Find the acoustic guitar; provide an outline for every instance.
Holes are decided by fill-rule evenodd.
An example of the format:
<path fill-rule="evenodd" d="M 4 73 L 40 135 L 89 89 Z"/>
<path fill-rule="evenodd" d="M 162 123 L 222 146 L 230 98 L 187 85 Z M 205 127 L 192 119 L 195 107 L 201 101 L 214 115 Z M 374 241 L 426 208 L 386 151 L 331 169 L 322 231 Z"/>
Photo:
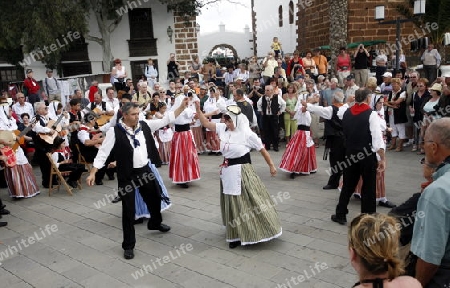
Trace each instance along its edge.
<path fill-rule="evenodd" d="M 34 116 L 30 121 L 30 125 L 27 127 L 22 131 L 18 130 L 13 131 L 13 133 L 17 136 L 16 141 L 13 145 L 12 148 L 15 152 L 18 148 L 18 147 L 25 144 L 25 137 L 24 137 L 33 127 L 37 120 Z"/>
<path fill-rule="evenodd" d="M 52 120 L 49 120 L 46 127 L 51 129 L 53 130 L 51 134 L 45 133 L 39 133 L 40 138 L 46 142 L 47 143 L 51 145 L 54 143 L 54 139 L 58 136 L 62 129 L 60 125 L 59 124 L 64 116 L 66 115 L 63 112 L 58 118 L 56 121 Z"/>
<path fill-rule="evenodd" d="M 96 124 L 97 122 L 98 126 L 102 126 L 109 122 L 110 120 L 113 116 L 107 115 L 106 114 L 100 115 L 103 112 L 98 108 L 96 107 L 95 109 L 91 110 L 94 114 L 97 119 L 96 120 Z"/>

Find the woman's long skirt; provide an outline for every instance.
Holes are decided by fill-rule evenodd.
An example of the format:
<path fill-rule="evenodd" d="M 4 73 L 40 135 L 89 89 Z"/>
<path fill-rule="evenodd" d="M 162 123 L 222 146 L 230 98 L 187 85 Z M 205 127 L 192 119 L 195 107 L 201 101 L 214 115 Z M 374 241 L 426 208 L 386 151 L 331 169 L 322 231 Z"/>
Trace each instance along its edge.
<path fill-rule="evenodd" d="M 221 210 L 223 223 L 226 227 L 226 241 L 229 242 L 241 241 L 241 245 L 247 245 L 261 242 L 265 242 L 278 237 L 282 234 L 282 229 L 274 203 L 265 186 L 255 172 L 254 167 L 250 164 L 242 164 L 241 195 L 227 195 L 222 193 L 222 185 L 221 183 L 220 200 Z"/>
<path fill-rule="evenodd" d="M 30 164 L 25 164 L 21 165 L 16 165 L 13 167 L 5 167 L 5 178 L 7 183 L 10 196 L 14 198 L 29 198 L 41 194 L 38 186 Z"/>
<path fill-rule="evenodd" d="M 307 133 L 308 131 L 298 130 L 289 142 L 283 155 L 280 163 L 279 168 L 283 171 L 291 173 L 304 174 L 308 174 L 313 173 L 317 171 L 317 165 L 315 148 L 311 138 Z"/>

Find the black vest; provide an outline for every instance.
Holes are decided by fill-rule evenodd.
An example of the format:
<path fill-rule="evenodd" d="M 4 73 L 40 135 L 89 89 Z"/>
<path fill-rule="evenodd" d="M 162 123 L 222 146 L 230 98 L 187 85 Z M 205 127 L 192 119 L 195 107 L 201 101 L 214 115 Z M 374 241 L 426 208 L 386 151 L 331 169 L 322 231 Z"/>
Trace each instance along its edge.
<path fill-rule="evenodd" d="M 342 121 L 338 116 L 337 113 L 339 110 L 339 108 L 333 105 L 331 106 L 333 110 L 332 118 L 328 120 L 328 119 L 324 121 L 325 123 L 324 136 L 343 136 L 343 132 Z"/>
<path fill-rule="evenodd" d="M 406 113 L 406 98 L 405 101 L 402 101 L 399 106 L 399 108 L 393 109 L 394 120 L 394 124 L 396 124 L 407 123 L 408 121 Z M 396 98 L 394 99 L 392 90 L 391 92 L 390 92 L 388 97 L 388 101 L 393 101 L 397 100 L 404 91 L 403 89 L 396 93 Z"/>
<path fill-rule="evenodd" d="M 241 111 L 248 119 L 250 124 L 253 123 L 253 106 L 249 103 L 247 101 L 243 101 L 241 102 L 236 102 L 237 106 L 241 109 Z"/>
<path fill-rule="evenodd" d="M 121 171 L 117 175 L 119 182 L 127 182 L 131 181 L 132 172 L 133 166 L 133 149 L 127 136 L 125 132 L 117 126 L 119 123 L 114 127 L 115 136 L 116 140 L 113 149 L 116 152 L 120 151 L 120 153 L 115 153 L 115 158 L 117 162 L 117 171 Z M 153 165 L 157 166 L 161 165 L 161 160 L 153 138 L 152 133 L 150 128 L 144 121 L 140 121 L 142 129 L 146 142 L 147 153 Z"/>
<path fill-rule="evenodd" d="M 271 106 L 271 114 L 273 115 L 277 115 L 279 111 L 280 108 L 278 104 L 278 95 L 274 95 L 271 99 L 270 108 Z M 262 96 L 262 115 L 266 115 L 267 108 L 268 102 L 267 104 L 266 96 Z"/>
<path fill-rule="evenodd" d="M 371 134 L 370 129 L 369 119 L 373 109 L 369 109 L 357 115 L 353 115 L 351 112 L 351 109 L 347 109 L 347 110 L 344 114 L 342 121 L 343 133 L 344 131 L 347 152 L 362 151 L 371 151 L 372 142 L 372 138 Z"/>
<path fill-rule="evenodd" d="M 101 106 L 103 111 L 106 111 L 106 102 L 102 101 L 102 105 Z M 95 102 L 91 102 L 90 109 L 93 110 L 97 107 L 96 106 Z"/>

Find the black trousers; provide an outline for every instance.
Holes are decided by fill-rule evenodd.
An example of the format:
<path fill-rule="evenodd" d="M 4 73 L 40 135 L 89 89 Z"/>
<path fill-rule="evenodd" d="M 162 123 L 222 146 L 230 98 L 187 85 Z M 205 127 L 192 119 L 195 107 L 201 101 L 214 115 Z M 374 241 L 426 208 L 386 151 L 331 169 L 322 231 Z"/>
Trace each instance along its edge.
<path fill-rule="evenodd" d="M 383 83 L 383 79 L 382 75 L 386 72 L 387 68 L 386 66 L 376 66 L 375 71 L 376 72 L 377 84 L 378 86 L 382 84 Z"/>
<path fill-rule="evenodd" d="M 262 118 L 262 125 L 264 133 L 262 134 L 264 135 L 262 141 L 265 145 L 266 149 L 270 149 L 270 145 L 273 145 L 273 149 L 277 149 L 279 144 L 279 116 L 277 115 L 263 115 Z"/>
<path fill-rule="evenodd" d="M 47 186 L 49 185 L 51 164 L 46 154 L 46 151 L 42 149 L 36 148 L 34 156 L 40 168 L 42 177 L 42 184 L 43 186 Z"/>
<path fill-rule="evenodd" d="M 151 216 L 148 223 L 148 227 L 156 227 L 160 225 L 162 221 L 161 211 L 161 200 L 160 189 L 150 168 L 147 165 L 139 169 L 133 169 L 131 182 L 121 183 L 119 180 L 119 195 L 122 200 L 122 215 L 123 239 L 122 248 L 125 250 L 134 249 L 136 241 L 134 225 L 135 215 L 135 188 L 139 188 L 139 192 L 147 206 Z"/>
<path fill-rule="evenodd" d="M 423 69 L 425 74 L 425 78 L 427 78 L 428 79 L 430 83 L 432 83 L 436 80 L 437 76 L 437 69 L 436 65 L 423 65 Z"/>
<path fill-rule="evenodd" d="M 361 213 L 376 213 L 376 172 L 377 164 L 376 155 L 373 153 L 369 155 L 363 151 L 354 151 L 348 152 L 347 150 L 343 174 L 343 186 L 340 195 L 338 204 L 336 208 L 336 215 L 339 217 L 345 217 L 348 212 L 347 206 L 351 197 L 354 192 L 360 178 L 362 176 L 363 183 L 361 191 Z M 361 153 L 365 156 L 359 161 L 357 157 L 358 153 Z M 355 159 L 358 161 L 351 161 L 351 159 Z"/>
<path fill-rule="evenodd" d="M 331 174 L 328 181 L 327 185 L 333 186 L 338 188 L 340 179 L 343 173 L 343 167 L 337 164 L 344 162 L 345 158 L 345 152 L 344 141 L 343 137 L 335 136 L 326 136 L 326 147 L 330 149 L 329 157 L 330 169 Z"/>
<path fill-rule="evenodd" d="M 58 170 L 62 172 L 65 171 L 71 171 L 71 172 L 68 178 L 70 182 L 71 181 L 78 181 L 81 177 L 82 173 L 86 171 L 85 166 L 86 165 L 73 163 L 68 163 L 66 164 L 60 164 L 58 168 Z"/>

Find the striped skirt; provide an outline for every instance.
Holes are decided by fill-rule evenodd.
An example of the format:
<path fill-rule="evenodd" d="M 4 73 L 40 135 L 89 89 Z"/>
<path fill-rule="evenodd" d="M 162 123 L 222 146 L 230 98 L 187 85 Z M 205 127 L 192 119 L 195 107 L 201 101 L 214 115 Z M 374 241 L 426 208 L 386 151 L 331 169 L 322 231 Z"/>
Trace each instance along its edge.
<path fill-rule="evenodd" d="M 24 164 L 22 165 L 16 165 L 10 168 L 8 167 L 5 168 L 5 179 L 7 183 L 10 196 L 16 198 L 29 198 L 41 194 L 38 186 L 30 164 Z"/>
<path fill-rule="evenodd" d="M 241 245 L 247 245 L 261 242 L 265 242 L 278 237 L 282 234 L 282 228 L 273 202 L 265 186 L 255 172 L 254 167 L 250 164 L 242 164 L 242 176 L 241 195 L 227 195 L 222 193 L 222 184 L 221 182 L 220 201 L 223 224 L 226 226 L 226 242 L 241 241 Z"/>
<path fill-rule="evenodd" d="M 185 131 L 181 132 L 175 132 L 173 137 L 170 155 L 169 168 L 169 177 L 173 183 L 184 183 L 199 180 L 200 178 L 199 162 L 196 148 L 193 140 L 191 131 Z"/>
<path fill-rule="evenodd" d="M 214 131 L 206 131 L 206 148 L 211 151 L 214 152 L 220 152 L 220 141 L 216 132 Z"/>
<path fill-rule="evenodd" d="M 167 209 L 172 205 L 169 197 L 168 192 L 165 186 L 162 178 L 159 172 L 154 164 L 150 164 L 150 167 L 155 176 L 158 183 L 161 189 L 161 212 Z M 139 187 L 135 191 L 135 219 L 144 218 L 151 218 L 151 215 L 146 204 L 143 199 L 139 192 Z"/>
<path fill-rule="evenodd" d="M 201 127 L 191 127 L 191 129 L 194 139 L 196 148 L 198 153 L 202 153 L 206 152 L 206 148 L 204 144 L 203 127 L 199 126 Z"/>
<path fill-rule="evenodd" d="M 316 154 L 314 145 L 307 147 L 307 141 L 308 141 L 306 133 L 302 130 L 298 130 L 289 142 L 283 155 L 280 163 L 279 168 L 283 171 L 291 173 L 304 174 L 309 174 L 317 171 L 317 167 Z"/>
<path fill-rule="evenodd" d="M 170 160 L 170 152 L 172 143 L 171 141 L 165 142 L 160 141 L 159 136 L 158 138 L 159 147 L 158 149 L 162 164 L 168 164 Z"/>

